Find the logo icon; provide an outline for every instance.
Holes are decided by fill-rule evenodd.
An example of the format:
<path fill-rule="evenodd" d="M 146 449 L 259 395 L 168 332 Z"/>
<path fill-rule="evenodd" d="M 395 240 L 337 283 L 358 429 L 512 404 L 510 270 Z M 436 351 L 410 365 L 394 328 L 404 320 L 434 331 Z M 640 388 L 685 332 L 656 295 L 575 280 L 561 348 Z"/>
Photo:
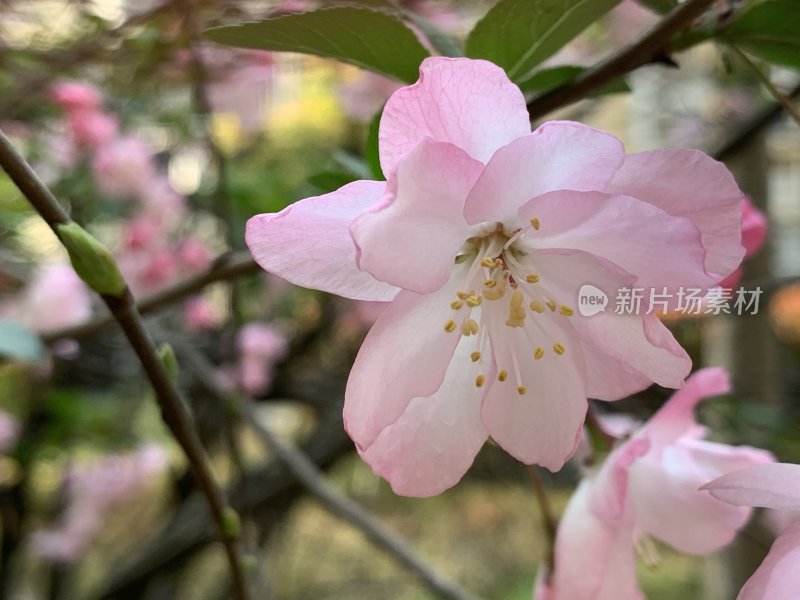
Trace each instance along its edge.
<path fill-rule="evenodd" d="M 579 312 L 582 316 L 589 317 L 605 311 L 607 305 L 609 300 L 607 294 L 599 288 L 591 284 L 584 284 L 580 289 L 578 295 L 578 308 Z"/>

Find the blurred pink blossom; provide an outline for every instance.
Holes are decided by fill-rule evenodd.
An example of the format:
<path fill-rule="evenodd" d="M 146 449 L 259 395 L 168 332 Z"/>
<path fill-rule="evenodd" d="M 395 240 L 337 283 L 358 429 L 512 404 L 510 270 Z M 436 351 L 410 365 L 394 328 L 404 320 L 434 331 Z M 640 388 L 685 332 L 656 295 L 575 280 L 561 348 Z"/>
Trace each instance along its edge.
<path fill-rule="evenodd" d="M 0 454 L 5 454 L 13 447 L 17 440 L 21 429 L 18 420 L 6 411 L 0 410 Z"/>
<path fill-rule="evenodd" d="M 573 495 L 559 525 L 555 549 L 554 572 L 540 577 L 537 600 L 644 600 L 636 581 L 634 548 L 646 546 L 649 537 L 655 538 L 685 553 L 700 555 L 711 553 L 727 545 L 750 516 L 750 509 L 729 506 L 699 491 L 700 486 L 717 476 L 751 465 L 773 462 L 774 458 L 766 451 L 743 446 L 735 447 L 704 440 L 707 431 L 693 419 L 694 408 L 704 398 L 729 392 L 729 377 L 723 369 L 709 368 L 696 372 L 643 427 L 613 451 L 603 465 L 589 473 Z"/>
<path fill-rule="evenodd" d="M 82 110 L 95 110 L 99 108 L 103 101 L 103 96 L 101 92 L 89 84 L 75 81 L 69 81 L 55 84 L 51 91 L 51 96 L 56 104 L 65 110 L 69 111 Z"/>
<path fill-rule="evenodd" d="M 207 299 L 200 297 L 189 299 L 185 305 L 183 311 L 183 322 L 185 327 L 191 331 L 199 331 L 213 328 L 220 323 L 220 318 L 212 305 Z"/>
<path fill-rule="evenodd" d="M 145 444 L 135 451 L 123 454 L 111 454 L 85 465 L 76 465 L 70 469 L 66 481 L 67 507 L 58 525 L 34 532 L 31 541 L 32 551 L 37 555 L 52 562 L 65 563 L 73 562 L 81 558 L 102 526 L 106 515 L 111 508 L 131 500 L 150 484 L 154 476 L 167 467 L 167 456 L 160 446 L 153 444 Z"/>
<path fill-rule="evenodd" d="M 76 144 L 92 149 L 98 148 L 112 141 L 118 133 L 119 123 L 115 118 L 105 113 L 92 111 L 80 110 L 69 114 L 67 121 Z"/>
<path fill-rule="evenodd" d="M 367 71 L 361 71 L 354 81 L 343 84 L 338 91 L 339 100 L 345 115 L 354 120 L 362 122 L 370 122 L 386 101 L 402 84 L 392 79 Z"/>
<path fill-rule="evenodd" d="M 9 319 L 15 320 L 40 333 L 46 333 L 79 324 L 89 319 L 92 313 L 91 293 L 68 263 L 52 263 L 38 267 L 26 288 L 15 298 L 0 306 L 0 314 Z"/>
<path fill-rule="evenodd" d="M 199 271 L 207 268 L 211 263 L 213 258 L 213 254 L 206 243 L 196 237 L 188 237 L 179 246 L 178 253 L 182 266 L 191 271 Z"/>
<path fill-rule="evenodd" d="M 99 147 L 92 158 L 92 172 L 99 191 L 109 199 L 138 199 L 148 188 L 156 177 L 153 161 L 153 152 L 141 139 L 134 137 L 121 137 Z"/>
<path fill-rule="evenodd" d="M 249 395 L 256 395 L 265 392 L 272 380 L 274 364 L 285 356 L 288 346 L 285 336 L 274 326 L 263 323 L 251 323 L 244 326 L 239 332 L 237 339 L 237 345 L 239 353 L 239 383 L 245 393 Z"/>

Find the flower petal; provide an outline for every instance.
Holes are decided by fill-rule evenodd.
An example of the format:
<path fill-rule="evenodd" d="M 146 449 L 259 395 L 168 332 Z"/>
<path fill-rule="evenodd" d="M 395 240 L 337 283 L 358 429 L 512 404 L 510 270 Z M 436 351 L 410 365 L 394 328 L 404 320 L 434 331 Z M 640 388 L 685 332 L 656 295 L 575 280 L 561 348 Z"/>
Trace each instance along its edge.
<path fill-rule="evenodd" d="M 682 388 L 672 395 L 668 401 L 654 414 L 645 426 L 646 433 L 657 447 L 665 446 L 679 439 L 695 426 L 694 410 L 698 403 L 707 398 L 724 394 L 729 392 L 731 388 L 730 378 L 725 368 L 706 368 L 698 371 L 688 378 Z"/>
<path fill-rule="evenodd" d="M 800 509 L 800 465 L 783 463 L 776 463 L 753 466 L 724 475 L 702 486 L 701 490 L 706 490 L 717 499 L 738 506 L 751 506 L 778 509 Z"/>
<path fill-rule="evenodd" d="M 396 493 L 402 495 L 420 497 L 436 495 L 456 484 L 471 465 L 476 455 L 486 440 L 488 435 L 481 419 L 481 401 L 486 388 L 477 388 L 474 382 L 481 366 L 470 360 L 470 351 L 474 349 L 469 338 L 464 337 L 459 344 L 441 387 L 430 397 L 418 397 L 412 400 L 405 411 L 395 422 L 384 429 L 372 445 L 361 453 L 362 458 L 371 465 L 375 473 L 387 479 Z"/>
<path fill-rule="evenodd" d="M 553 471 L 559 470 L 576 449 L 587 408 L 584 366 L 580 342 L 565 317 L 545 315 L 531 315 L 531 323 L 524 328 L 508 328 L 500 320 L 490 325 L 492 350 L 497 370 L 507 370 L 507 381 L 494 380 L 483 404 L 483 419 L 491 435 L 507 452 L 526 464 L 539 464 Z M 533 355 L 537 346 L 542 346 L 543 356 L 538 359 Z M 556 344 L 562 345 L 562 355 L 553 351 Z M 515 358 L 519 368 L 519 382 L 516 378 Z M 516 388 L 520 385 L 527 390 L 521 395 Z"/>
<path fill-rule="evenodd" d="M 465 215 L 470 224 L 496 220 L 511 226 L 516 222 L 517 212 L 521 206 L 537 196 L 556 190 L 592 191 L 605 189 L 625 159 L 624 149 L 620 141 L 610 135 L 578 123 L 563 121 L 554 121 L 543 124 L 530 134 L 515 140 L 497 151 L 491 159 L 467 200 Z"/>
<path fill-rule="evenodd" d="M 351 230 L 356 245 L 358 266 L 380 280 L 417 293 L 429 293 L 441 287 L 450 277 L 457 252 L 468 237 L 468 228 L 463 216 L 464 202 L 472 186 L 483 169 L 483 165 L 452 144 L 433 141 L 427 137 L 405 158 L 398 164 L 396 173 L 390 176 L 384 199 L 355 220 Z"/>
<path fill-rule="evenodd" d="M 255 215 L 246 223 L 246 242 L 255 259 L 262 268 L 281 277 L 294 284 L 340 295 L 348 298 L 367 300 L 391 300 L 397 293 L 397 288 L 376 280 L 369 274 L 357 269 L 355 257 L 355 245 L 348 230 L 353 219 L 380 199 L 385 189 L 385 183 L 373 181 L 357 181 L 346 185 L 335 192 L 302 200 L 291 205 L 279 213 Z"/>
<path fill-rule="evenodd" d="M 555 567 L 549 584 L 550 600 L 645 600 L 637 587 L 632 522 L 624 518 L 611 522 L 598 517 L 590 507 L 592 480 L 584 480 L 573 495 L 560 522 L 555 547 Z"/>
<path fill-rule="evenodd" d="M 378 318 L 361 346 L 348 379 L 344 407 L 344 424 L 351 438 L 362 451 L 368 448 L 385 428 L 397 420 L 414 397 L 431 397 L 440 387 L 461 336 L 461 326 L 467 317 L 467 310 L 453 310 L 450 306 L 464 281 L 468 265 L 458 265 L 447 284 L 432 294 L 423 295 L 402 291 Z M 445 323 L 452 319 L 456 327 L 449 333 L 444 330 Z"/>
<path fill-rule="evenodd" d="M 650 448 L 650 442 L 646 437 L 638 436 L 629 440 L 614 450 L 594 477 L 591 495 L 589 499 L 589 506 L 594 513 L 608 522 L 617 522 L 624 517 L 624 512 L 628 502 L 628 493 L 629 471 L 630 466 L 647 453 Z"/>
<path fill-rule="evenodd" d="M 717 276 L 720 281 L 738 266 L 745 254 L 741 242 L 742 213 L 744 196 L 726 167 L 700 151 L 679 149 L 670 149 L 645 152 L 628 156 L 611 183 L 605 191 L 614 194 L 628 195 L 650 203 L 673 215 L 687 217 L 699 229 L 706 252 L 705 263 L 706 271 Z"/>
<path fill-rule="evenodd" d="M 800 523 L 795 523 L 783 532 L 773 544 L 766 558 L 740 591 L 737 600 L 796 600 L 800 586 Z"/>
<path fill-rule="evenodd" d="M 695 554 L 704 554 L 716 551 L 731 542 L 740 528 L 745 524 L 750 515 L 750 510 L 726 505 L 697 490 L 710 474 L 709 469 L 705 469 L 698 451 L 672 444 L 663 450 L 659 462 L 654 455 L 649 455 L 633 464 L 629 470 L 629 490 L 636 509 L 638 527 L 644 532 L 648 533 L 683 552 Z"/>
<path fill-rule="evenodd" d="M 420 79 L 413 85 L 400 89 L 389 98 L 382 115 L 379 132 L 380 167 L 388 178 L 400 162 L 424 137 L 452 144 L 462 149 L 475 159 L 485 163 L 497 149 L 513 140 L 530 132 L 530 123 L 523 95 L 517 86 L 510 81 L 502 69 L 487 61 L 458 58 L 433 57 L 423 60 L 420 69 Z"/>
<path fill-rule="evenodd" d="M 605 258 L 636 277 L 636 288 L 653 288 L 660 293 L 665 286 L 675 294 L 680 287 L 693 287 L 707 289 L 717 281 L 706 273 L 704 267 L 705 254 L 699 231 L 689 219 L 676 217 L 653 205 L 628 196 L 614 196 L 598 192 L 555 191 L 538 197 L 524 205 L 519 211 L 520 222 L 526 223 L 534 217 L 539 220 L 540 228 L 530 242 L 537 248 L 577 249 Z"/>

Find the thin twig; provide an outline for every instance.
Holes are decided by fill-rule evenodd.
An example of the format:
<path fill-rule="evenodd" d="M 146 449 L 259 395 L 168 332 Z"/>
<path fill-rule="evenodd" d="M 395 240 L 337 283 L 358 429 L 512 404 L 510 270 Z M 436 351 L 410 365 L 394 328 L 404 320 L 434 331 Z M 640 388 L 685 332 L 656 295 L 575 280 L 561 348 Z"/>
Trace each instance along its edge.
<path fill-rule="evenodd" d="M 372 543 L 381 548 L 417 577 L 426 587 L 439 596 L 451 600 L 478 600 L 475 596 L 433 572 L 405 541 L 389 530 L 376 518 L 351 499 L 335 490 L 327 481 L 324 474 L 313 461 L 297 448 L 284 443 L 266 426 L 259 420 L 253 408 L 252 402 L 240 402 L 238 408 L 242 418 L 276 457 L 321 504 L 331 512 L 360 530 Z M 213 370 L 207 359 L 190 345 L 176 341 L 175 346 L 180 357 L 188 362 L 192 373 L 208 392 L 219 396 L 221 401 L 225 398 L 216 381 L 209 375 Z"/>
<path fill-rule="evenodd" d="M 528 110 L 531 120 L 536 120 L 553 111 L 585 98 L 591 93 L 606 84 L 646 64 L 665 62 L 668 57 L 670 40 L 675 34 L 688 27 L 713 4 L 716 0 L 687 0 L 669 13 L 639 40 L 582 73 L 570 83 L 537 98 L 528 103 Z"/>
<path fill-rule="evenodd" d="M 798 125 L 800 125 L 800 112 L 796 106 L 782 93 L 777 89 L 766 74 L 746 54 L 733 44 L 726 45 L 732 53 L 744 64 L 752 71 L 772 96 L 777 100 Z"/>
<path fill-rule="evenodd" d="M 554 555 L 557 531 L 558 529 L 558 520 L 552 508 L 548 494 L 539 474 L 539 468 L 533 465 L 527 465 L 526 470 L 531 481 L 535 496 L 539 505 L 543 522 L 548 540 L 548 546 L 545 559 L 548 570 L 552 571 L 554 564 Z"/>
<path fill-rule="evenodd" d="M 160 291 L 147 296 L 137 304 L 137 311 L 143 315 L 154 312 L 186 298 L 200 291 L 210 284 L 233 279 L 256 272 L 260 269 L 248 251 L 226 253 L 217 258 L 208 269 Z M 61 339 L 70 338 L 76 339 L 93 335 L 102 331 L 114 323 L 113 315 L 102 315 L 82 324 L 60 329 L 49 333 L 43 336 L 45 343 L 50 344 Z"/>
<path fill-rule="evenodd" d="M 184 404 L 161 363 L 153 342 L 136 307 L 133 297 L 127 287 L 121 297 L 101 295 L 102 299 L 121 328 L 140 361 L 154 391 L 164 421 L 185 453 L 193 473 L 215 519 L 228 559 L 236 590 L 236 597 L 240 600 L 246 600 L 250 597 L 245 586 L 244 571 L 238 549 L 237 536 L 232 534 L 229 527 L 230 511 L 214 479 L 201 444 Z M 58 236 L 58 226 L 71 223 L 70 217 L 26 161 L 17 152 L 4 133 L 0 130 L 0 164 L 25 197 Z"/>

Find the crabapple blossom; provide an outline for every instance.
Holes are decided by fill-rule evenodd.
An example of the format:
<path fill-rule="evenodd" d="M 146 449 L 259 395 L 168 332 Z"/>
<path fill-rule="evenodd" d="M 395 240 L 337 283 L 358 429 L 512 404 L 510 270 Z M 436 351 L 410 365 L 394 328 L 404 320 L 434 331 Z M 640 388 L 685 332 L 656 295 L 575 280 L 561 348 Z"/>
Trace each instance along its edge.
<path fill-rule="evenodd" d="M 696 372 L 648 422 L 614 450 L 600 467 L 591 469 L 572 497 L 559 526 L 555 547 L 553 573 L 540 575 L 536 593 L 537 600 L 638 600 L 644 598 L 637 586 L 635 572 L 635 548 L 647 559 L 655 560 L 651 538 L 655 538 L 686 554 L 709 554 L 728 544 L 750 516 L 750 509 L 729 506 L 699 491 L 699 487 L 711 478 L 751 465 L 772 462 L 769 452 L 747 447 L 735 447 L 705 440 L 706 430 L 693 419 L 694 406 L 707 397 L 725 393 L 730 389 L 728 375 L 723 369 L 709 368 Z"/>
<path fill-rule="evenodd" d="M 237 345 L 239 353 L 239 383 L 244 392 L 249 395 L 256 395 L 265 391 L 271 383 L 274 364 L 284 356 L 287 350 L 287 342 L 285 337 L 276 327 L 263 323 L 251 323 L 244 326 L 239 332 L 237 339 Z"/>
<path fill-rule="evenodd" d="M 92 313 L 91 295 L 90 291 L 68 263 L 53 263 L 40 266 L 35 272 L 29 284 L 18 297 L 0 307 L 0 315 L 19 322 L 40 333 L 48 333 L 66 327 L 77 325 L 89 319 Z M 56 305 L 59 310 L 53 310 Z"/>
<path fill-rule="evenodd" d="M 800 511 L 800 465 L 779 463 L 748 467 L 722 476 L 700 488 L 706 490 L 714 497 L 735 506 L 750 506 L 786 510 Z M 785 528 L 772 546 L 766 558 L 740 591 L 737 600 L 794 600 L 800 587 L 800 520 Z"/>
<path fill-rule="evenodd" d="M 362 457 L 402 495 L 433 495 L 457 483 L 489 436 L 520 461 L 558 470 L 574 452 L 586 412 L 588 397 L 614 401 L 654 383 L 679 388 L 692 365 L 686 353 L 654 315 L 618 315 L 604 312 L 586 319 L 577 312 L 578 290 L 587 282 L 609 293 L 623 286 L 675 290 L 680 286 L 708 289 L 732 272 L 743 258 L 740 227 L 743 195 L 725 167 L 699 151 L 674 149 L 627 155 L 621 142 L 607 133 L 573 122 L 548 122 L 531 132 L 524 96 L 499 67 L 485 61 L 436 57 L 422 62 L 419 81 L 394 93 L 385 105 L 379 129 L 380 163 L 388 181 L 355 181 L 332 193 L 303 200 L 276 214 L 257 215 L 247 223 L 246 240 L 258 264 L 290 282 L 360 300 L 392 300 L 364 340 L 346 386 L 344 424 Z"/>
<path fill-rule="evenodd" d="M 756 208 L 748 198 L 745 198 L 742 216 L 742 244 L 745 249 L 745 258 L 750 257 L 758 252 L 764 244 L 768 230 L 768 225 L 766 217 L 761 211 Z M 738 285 L 742 274 L 740 266 L 730 275 L 720 283 L 720 287 L 727 288 L 733 288 Z"/>

